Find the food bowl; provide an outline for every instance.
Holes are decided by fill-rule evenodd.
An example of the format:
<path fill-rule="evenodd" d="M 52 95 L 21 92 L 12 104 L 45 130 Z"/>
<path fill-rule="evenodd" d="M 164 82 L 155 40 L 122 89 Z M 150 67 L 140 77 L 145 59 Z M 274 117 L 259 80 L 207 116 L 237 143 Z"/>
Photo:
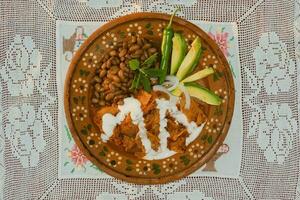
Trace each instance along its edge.
<path fill-rule="evenodd" d="M 220 105 L 210 105 L 199 102 L 199 104 L 206 116 L 206 121 L 198 136 L 186 146 L 183 152 L 175 153 L 170 156 L 156 159 L 146 159 L 124 151 L 121 146 L 115 145 L 103 140 L 102 134 L 100 129 L 95 122 L 95 116 L 99 107 L 94 105 L 100 100 L 93 100 L 95 91 L 94 79 L 96 72 L 99 74 L 99 67 L 100 59 L 123 41 L 133 36 L 137 37 L 146 38 L 161 55 L 160 48 L 163 35 L 163 30 L 170 20 L 170 15 L 155 13 L 135 13 L 118 18 L 105 24 L 95 31 L 82 45 L 73 58 L 66 77 L 64 100 L 65 112 L 69 128 L 76 143 L 89 160 L 106 173 L 112 176 L 129 182 L 141 184 L 160 184 L 176 180 L 185 177 L 198 169 L 211 159 L 226 137 L 232 117 L 234 108 L 234 86 L 231 71 L 226 59 L 222 52 L 214 41 L 200 28 L 185 20 L 177 17 L 174 17 L 172 26 L 175 32 L 180 32 L 184 37 L 189 46 L 196 37 L 200 38 L 202 46 L 202 52 L 200 60 L 195 70 L 196 71 L 206 67 L 210 67 L 214 69 L 214 74 L 198 81 L 198 83 L 212 91 L 220 97 L 222 101 Z M 107 102 L 102 105 L 106 106 Z"/>

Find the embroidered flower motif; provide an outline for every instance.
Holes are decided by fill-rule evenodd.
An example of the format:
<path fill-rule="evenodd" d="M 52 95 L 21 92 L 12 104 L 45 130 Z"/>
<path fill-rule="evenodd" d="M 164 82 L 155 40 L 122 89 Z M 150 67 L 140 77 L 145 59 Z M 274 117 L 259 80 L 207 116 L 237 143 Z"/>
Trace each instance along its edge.
<path fill-rule="evenodd" d="M 128 200 L 127 196 L 124 194 L 115 194 L 108 192 L 101 192 L 101 194 L 99 194 L 96 198 L 96 200 Z"/>
<path fill-rule="evenodd" d="M 172 5 L 178 5 L 191 6 L 197 2 L 197 0 L 184 0 L 186 1 L 178 0 L 168 0 L 167 2 Z"/>
<path fill-rule="evenodd" d="M 228 47 L 229 49 L 228 42 L 228 34 L 229 36 L 228 32 L 218 32 L 215 34 L 214 34 L 210 32 L 208 33 L 211 38 L 215 40 L 219 47 L 221 49 L 225 56 L 229 56 Z"/>
<path fill-rule="evenodd" d="M 83 154 L 76 144 L 75 143 L 70 151 L 69 149 L 68 155 L 71 159 L 73 163 L 76 167 L 76 168 L 81 169 L 83 169 L 85 164 L 89 161 L 88 160 L 87 157 Z"/>
<path fill-rule="evenodd" d="M 39 153 L 43 151 L 46 143 L 43 137 L 43 127 L 42 123 L 38 117 L 35 112 L 35 108 L 33 106 L 26 104 L 16 107 L 9 107 L 7 114 L 7 122 L 5 127 L 5 131 L 6 135 L 9 139 L 12 150 L 14 156 L 19 159 L 21 163 L 25 168 L 37 166 L 39 159 Z"/>
<path fill-rule="evenodd" d="M 279 92 L 284 92 L 288 91 L 291 85 L 292 81 L 290 77 L 294 73 L 295 69 L 295 64 L 293 60 L 289 56 L 286 45 L 280 41 L 278 35 L 274 32 L 267 33 L 263 33 L 259 41 L 259 46 L 256 47 L 253 54 L 256 64 L 256 74 L 263 83 L 263 85 L 266 90 L 267 94 L 276 94 Z"/>
<path fill-rule="evenodd" d="M 72 86 L 73 87 L 75 92 L 81 94 L 84 92 L 87 92 L 88 86 L 88 84 L 85 79 L 79 78 L 77 79 L 75 79 Z"/>
<path fill-rule="evenodd" d="M 122 0 L 111 0 L 107 1 L 109 0 L 104 1 L 94 0 L 78 0 L 78 2 L 83 3 L 84 3 L 88 6 L 92 8 L 99 9 L 103 8 L 104 7 L 118 7 L 122 5 Z"/>
<path fill-rule="evenodd" d="M 153 198 L 162 199 L 167 199 L 166 198 L 166 196 L 171 195 L 170 198 L 167 198 L 168 199 L 172 199 L 173 200 L 172 195 L 176 191 L 177 191 L 180 186 L 185 185 L 187 184 L 184 178 L 182 180 L 165 184 L 158 185 L 155 190 L 153 190 L 153 186 L 149 185 L 144 185 L 128 184 L 123 182 L 117 181 L 112 181 L 111 184 L 115 190 L 117 190 L 119 194 L 128 194 L 130 195 L 130 199 L 136 199 L 141 198 L 148 194 L 147 191 L 152 191 L 153 193 Z M 113 198 L 118 197 L 113 195 L 112 195 Z M 109 198 L 105 198 L 103 199 L 107 199 Z"/>
<path fill-rule="evenodd" d="M 166 199 L 179 200 L 212 200 L 214 199 L 210 197 L 206 197 L 204 193 L 196 190 L 197 191 L 187 192 L 174 192 L 174 194 L 171 194 L 167 196 L 168 198 Z"/>
<path fill-rule="evenodd" d="M 117 17 L 132 13 L 137 12 L 142 12 L 142 2 L 137 1 L 131 2 L 133 1 L 125 1 L 119 0 L 124 3 L 122 4 L 124 5 L 120 6 L 120 10 L 119 8 L 112 16 L 111 15 L 112 19 Z"/>
<path fill-rule="evenodd" d="M 150 11 L 157 12 L 168 13 L 172 13 L 175 9 L 175 8 L 171 1 L 173 0 L 169 0 L 167 1 L 152 1 L 152 2 L 148 7 L 147 5 L 147 10 Z M 185 16 L 185 15 L 183 10 L 179 10 L 176 14 L 176 16 L 180 16 L 181 17 Z M 183 4 L 188 5 L 189 5 L 190 0 L 184 0 L 186 1 L 182 2 Z M 165 27 L 165 24 L 162 25 Z"/>
<path fill-rule="evenodd" d="M 258 146 L 264 150 L 264 154 L 268 162 L 276 162 L 282 165 L 289 152 L 292 147 L 293 136 L 296 131 L 297 124 L 296 120 L 292 117 L 292 113 L 291 109 L 288 104 L 284 103 L 282 104 L 272 103 L 265 106 L 265 113 L 262 113 L 262 109 L 256 109 L 253 113 L 250 119 L 250 130 L 249 136 L 251 136 L 258 132 L 257 138 Z"/>
<path fill-rule="evenodd" d="M 42 58 L 40 53 L 36 47 L 31 37 L 27 36 L 23 37 L 19 35 L 16 35 L 13 42 L 11 43 L 7 52 L 5 61 L 4 70 L 1 70 L 2 77 L 7 81 L 8 89 L 9 93 L 13 96 L 17 96 L 21 95 L 26 96 L 33 94 L 35 83 L 39 78 L 40 72 L 40 67 L 41 69 L 40 62 Z"/>

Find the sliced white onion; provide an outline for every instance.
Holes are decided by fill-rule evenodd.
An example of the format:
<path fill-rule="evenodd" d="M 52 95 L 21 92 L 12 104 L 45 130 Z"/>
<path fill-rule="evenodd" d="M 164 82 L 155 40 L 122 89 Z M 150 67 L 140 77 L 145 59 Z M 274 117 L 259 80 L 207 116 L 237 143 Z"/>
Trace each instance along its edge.
<path fill-rule="evenodd" d="M 176 104 L 178 100 L 178 98 L 170 93 L 164 86 L 160 85 L 154 85 L 152 89 L 155 91 L 158 91 L 168 94 L 170 98 L 170 102 L 174 104 Z"/>
<path fill-rule="evenodd" d="M 170 86 L 166 89 L 169 91 L 171 91 L 175 89 L 175 87 L 176 89 L 179 83 L 179 79 L 175 76 L 168 75 L 165 80 L 166 80 L 163 84 L 163 85 L 167 85 Z"/>
<path fill-rule="evenodd" d="M 190 107 L 191 101 L 190 103 L 191 99 L 190 101 L 190 96 L 187 90 L 184 86 L 183 84 L 179 84 L 178 86 L 180 90 L 184 93 L 185 99 L 185 109 L 189 109 Z"/>

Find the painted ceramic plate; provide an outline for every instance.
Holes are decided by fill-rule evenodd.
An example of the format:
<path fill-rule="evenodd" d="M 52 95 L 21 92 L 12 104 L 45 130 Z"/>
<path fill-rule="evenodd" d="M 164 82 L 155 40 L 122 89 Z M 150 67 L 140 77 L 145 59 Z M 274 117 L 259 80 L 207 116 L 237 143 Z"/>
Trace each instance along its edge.
<path fill-rule="evenodd" d="M 201 40 L 203 52 L 199 63 L 198 68 L 213 67 L 216 73 L 200 81 L 201 84 L 213 91 L 222 98 L 222 102 L 220 106 L 203 105 L 204 111 L 207 116 L 207 120 L 204 127 L 198 137 L 194 140 L 186 147 L 185 151 L 160 160 L 147 160 L 124 152 L 121 148 L 103 141 L 102 142 L 100 130 L 94 122 L 93 109 L 91 98 L 93 90 L 91 83 L 96 71 L 99 60 L 105 52 L 110 51 L 119 41 L 123 41 L 128 37 L 134 35 L 141 36 L 150 40 L 160 43 L 162 39 L 162 31 L 170 19 L 169 15 L 154 13 L 136 13 L 116 19 L 102 26 L 87 39 L 77 52 L 72 61 L 67 74 L 65 88 L 65 111 L 69 127 L 76 143 L 87 157 L 102 170 L 114 177 L 130 182 L 142 184 L 155 184 L 169 182 L 186 176 L 198 169 L 208 161 L 214 155 L 226 136 L 230 125 L 234 108 L 234 85 L 230 69 L 225 57 L 214 41 L 203 31 L 198 27 L 182 19 L 175 17 L 173 23 L 174 30 L 183 34 L 188 44 L 192 42 L 195 37 L 199 36 Z"/>

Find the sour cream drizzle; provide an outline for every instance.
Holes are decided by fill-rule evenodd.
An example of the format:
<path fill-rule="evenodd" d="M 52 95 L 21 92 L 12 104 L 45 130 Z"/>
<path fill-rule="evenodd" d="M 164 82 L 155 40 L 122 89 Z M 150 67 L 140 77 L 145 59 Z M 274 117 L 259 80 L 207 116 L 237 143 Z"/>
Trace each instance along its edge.
<path fill-rule="evenodd" d="M 104 114 L 102 118 L 102 127 L 104 134 L 100 135 L 103 142 L 107 142 L 112 135 L 114 128 L 124 120 L 126 116 L 130 113 L 131 118 L 133 124 L 138 125 L 139 131 L 137 134 L 140 138 L 143 145 L 145 149 L 145 155 L 144 159 L 149 160 L 154 160 L 166 158 L 176 154 L 176 152 L 171 150 L 167 147 L 168 140 L 167 139 L 170 135 L 166 129 L 167 125 L 166 112 L 169 111 L 170 115 L 175 118 L 175 120 L 184 125 L 187 129 L 189 135 L 186 139 L 186 145 L 190 144 L 193 141 L 197 138 L 204 126 L 204 123 L 198 127 L 195 122 L 189 123 L 187 118 L 182 112 L 177 109 L 176 102 L 170 101 L 163 99 L 156 99 L 157 109 L 159 109 L 160 123 L 160 133 L 158 136 L 160 141 L 160 145 L 157 151 L 153 150 L 151 146 L 151 142 L 148 138 L 147 133 L 144 122 L 143 113 L 141 107 L 141 103 L 136 99 L 132 97 L 124 98 L 124 104 L 118 106 L 120 112 L 115 116 L 109 113 Z"/>
<path fill-rule="evenodd" d="M 158 99 L 156 100 L 157 104 L 157 108 L 161 110 L 165 110 L 165 112 L 168 110 L 171 116 L 175 118 L 176 121 L 182 124 L 186 127 L 189 134 L 189 135 L 186 139 L 186 145 L 188 145 L 197 138 L 203 128 L 205 124 L 205 123 L 202 124 L 198 127 L 196 123 L 194 121 L 190 122 L 188 122 L 188 120 L 184 113 L 178 110 L 177 106 L 170 101 L 169 101 L 162 99 Z M 163 118 L 166 122 L 167 121 L 165 118 L 165 114 L 163 115 L 162 116 L 160 111 L 160 122 L 161 122 Z"/>

